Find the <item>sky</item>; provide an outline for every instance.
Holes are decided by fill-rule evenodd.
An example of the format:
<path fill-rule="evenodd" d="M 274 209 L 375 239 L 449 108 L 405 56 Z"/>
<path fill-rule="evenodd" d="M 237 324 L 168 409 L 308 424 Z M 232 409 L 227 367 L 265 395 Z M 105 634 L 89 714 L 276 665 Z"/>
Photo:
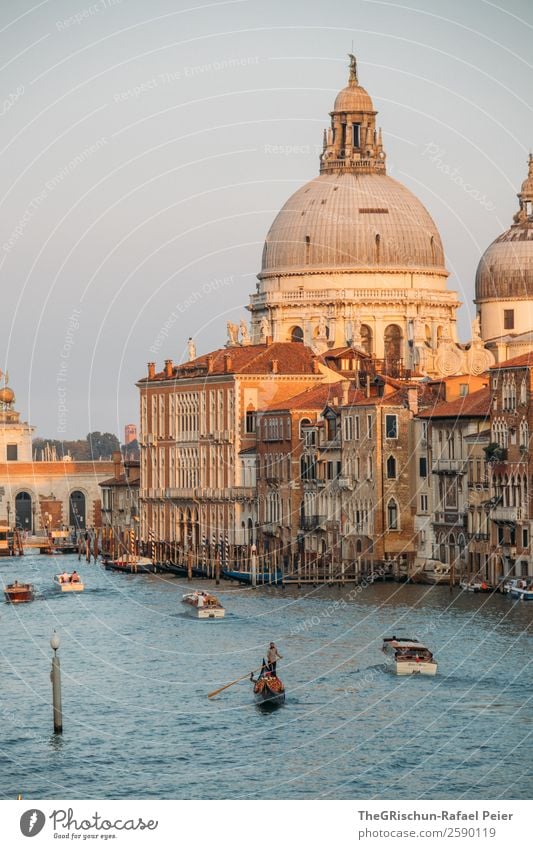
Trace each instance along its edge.
<path fill-rule="evenodd" d="M 7 370 L 21 416 L 36 426 L 39 437 L 74 439 L 94 430 L 122 433 L 125 423 L 138 421 L 138 379 L 146 374 L 146 362 L 185 361 L 187 337 L 193 335 L 199 353 L 221 346 L 226 340 L 226 322 L 245 318 L 249 294 L 254 291 L 265 235 L 278 210 L 295 190 L 318 173 L 318 153 L 335 95 L 347 82 L 347 52 L 356 52 L 360 82 L 372 96 L 383 132 L 388 172 L 421 198 L 436 222 L 445 248 L 450 287 L 461 295 L 459 335 L 466 342 L 473 314 L 475 269 L 486 246 L 511 224 L 533 139 L 532 68 L 533 5 L 527 0 L 505 2 L 414 0 L 331 0 L 327 3 L 272 0 L 184 0 L 96 0 L 2 0 L 0 7 L 0 286 L 0 369 Z"/>

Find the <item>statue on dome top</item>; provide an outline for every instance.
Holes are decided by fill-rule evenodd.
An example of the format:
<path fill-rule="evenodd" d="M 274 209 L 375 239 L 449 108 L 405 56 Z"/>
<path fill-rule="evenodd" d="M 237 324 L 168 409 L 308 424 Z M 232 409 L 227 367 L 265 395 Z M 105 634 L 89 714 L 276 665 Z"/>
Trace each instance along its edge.
<path fill-rule="evenodd" d="M 349 69 L 350 67 L 349 83 L 357 85 L 358 84 L 357 71 L 357 61 L 355 55 L 351 53 L 348 54 L 350 60 L 350 64 Z"/>

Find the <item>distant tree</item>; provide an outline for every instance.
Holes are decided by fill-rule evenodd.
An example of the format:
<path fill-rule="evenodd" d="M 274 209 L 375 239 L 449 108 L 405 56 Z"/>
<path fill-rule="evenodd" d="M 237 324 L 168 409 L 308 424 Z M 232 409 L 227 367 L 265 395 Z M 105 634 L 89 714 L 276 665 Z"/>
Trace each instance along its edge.
<path fill-rule="evenodd" d="M 110 458 L 114 451 L 120 451 L 120 443 L 116 435 L 107 432 L 103 433 L 97 431 L 87 434 L 87 441 L 91 459 L 97 460 L 101 458 L 105 459 Z"/>
<path fill-rule="evenodd" d="M 122 445 L 121 449 L 123 455 L 126 460 L 140 460 L 140 451 L 139 444 L 137 439 L 136 439 L 126 444 Z"/>

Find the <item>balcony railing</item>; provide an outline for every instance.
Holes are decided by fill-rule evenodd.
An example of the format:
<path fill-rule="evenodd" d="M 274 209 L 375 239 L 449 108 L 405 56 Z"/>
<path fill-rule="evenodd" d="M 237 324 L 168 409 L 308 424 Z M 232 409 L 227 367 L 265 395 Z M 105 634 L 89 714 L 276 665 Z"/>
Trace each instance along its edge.
<path fill-rule="evenodd" d="M 455 459 L 437 459 L 432 466 L 432 473 L 437 474 L 447 474 L 449 475 L 464 474 L 467 467 L 467 463 L 465 460 Z"/>
<path fill-rule="evenodd" d="M 303 516 L 300 521 L 300 526 L 301 530 L 308 531 L 316 530 L 326 523 L 326 516 L 317 515 Z"/>
<path fill-rule="evenodd" d="M 526 511 L 521 507 L 512 507 L 496 506 L 490 513 L 490 518 L 494 521 L 500 521 L 512 523 L 521 521 L 526 518 Z"/>

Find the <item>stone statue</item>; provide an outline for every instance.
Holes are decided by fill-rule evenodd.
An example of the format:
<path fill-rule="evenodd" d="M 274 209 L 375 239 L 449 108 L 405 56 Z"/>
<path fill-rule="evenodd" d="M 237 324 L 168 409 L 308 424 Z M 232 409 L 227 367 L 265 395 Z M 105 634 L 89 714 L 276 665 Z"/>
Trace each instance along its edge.
<path fill-rule="evenodd" d="M 267 337 L 271 336 L 271 332 L 270 323 L 266 317 L 262 317 L 260 322 L 259 329 L 260 327 L 261 342 L 265 341 Z"/>
<path fill-rule="evenodd" d="M 316 338 L 321 340 L 325 340 L 328 338 L 327 327 L 327 322 L 325 316 L 320 316 L 317 329 Z"/>
<path fill-rule="evenodd" d="M 188 356 L 188 360 L 191 361 L 195 359 L 196 357 L 196 346 L 194 342 L 192 337 L 189 337 L 187 344 Z"/>
<path fill-rule="evenodd" d="M 350 69 L 349 82 L 357 84 L 358 83 L 357 74 L 357 61 L 355 55 L 351 53 L 348 54 L 350 61 Z"/>
<path fill-rule="evenodd" d="M 413 320 L 413 340 L 425 340 L 425 325 L 423 319 L 419 316 L 415 316 Z"/>
<path fill-rule="evenodd" d="M 228 339 L 227 346 L 237 346 L 239 343 L 238 339 L 239 331 L 239 325 L 231 322 L 227 322 L 227 327 Z"/>
<path fill-rule="evenodd" d="M 244 347 L 245 346 L 250 344 L 250 338 L 247 324 L 244 319 L 240 321 L 241 343 Z"/>
<path fill-rule="evenodd" d="M 480 318 L 478 314 L 472 321 L 471 327 L 472 337 L 472 341 L 476 341 L 481 339 L 481 327 Z"/>

